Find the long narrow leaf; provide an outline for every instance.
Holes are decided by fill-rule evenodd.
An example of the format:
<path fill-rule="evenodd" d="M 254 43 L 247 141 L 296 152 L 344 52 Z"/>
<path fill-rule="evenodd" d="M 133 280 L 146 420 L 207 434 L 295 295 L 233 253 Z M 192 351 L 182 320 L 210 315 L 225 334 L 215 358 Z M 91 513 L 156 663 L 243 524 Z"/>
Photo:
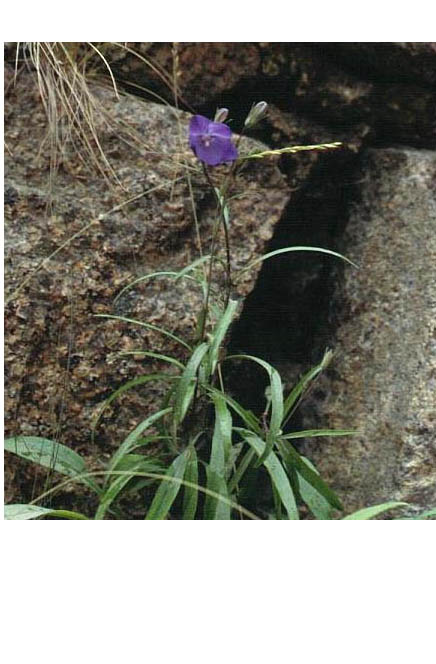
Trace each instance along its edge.
<path fill-rule="evenodd" d="M 153 374 L 147 374 L 128 381 L 113 392 L 106 400 L 102 406 L 93 425 L 92 432 L 92 438 L 94 439 L 96 428 L 104 412 L 111 403 L 117 398 L 127 391 L 133 388 L 147 383 L 148 382 L 156 380 L 164 380 L 173 381 L 177 379 L 177 377 L 162 373 L 157 373 Z"/>
<path fill-rule="evenodd" d="M 231 397 L 225 393 L 221 392 L 215 388 L 209 386 L 206 390 L 212 394 L 219 393 L 226 402 L 241 418 L 249 429 L 259 434 L 261 433 L 262 429 L 258 419 L 256 417 L 251 411 L 245 409 L 235 400 Z"/>
<path fill-rule="evenodd" d="M 303 501 L 309 508 L 313 515 L 319 520 L 328 520 L 332 519 L 333 509 L 329 502 L 308 482 L 301 475 L 297 473 L 299 481 L 299 490 L 300 496 Z M 312 470 L 319 475 L 319 474 L 316 468 L 307 458 L 302 456 L 301 459 Z"/>
<path fill-rule="evenodd" d="M 180 272 L 172 271 L 158 271 L 143 276 L 135 280 L 123 288 L 114 299 L 114 303 L 127 291 L 132 288 L 136 285 L 142 282 L 153 278 L 160 277 L 171 277 L 175 279 L 180 279 Z M 196 282 L 197 280 L 192 277 L 182 275 L 186 278 L 192 281 Z"/>
<path fill-rule="evenodd" d="M 146 520 L 162 520 L 166 518 L 173 503 L 177 496 L 182 482 L 173 482 L 162 480 L 146 516 Z M 166 474 L 167 477 L 182 481 L 184 476 L 186 467 L 190 454 L 190 450 L 186 449 L 172 462 Z"/>
<path fill-rule="evenodd" d="M 350 260 L 342 255 L 334 251 L 318 247 L 302 246 L 296 246 L 276 250 L 268 253 L 258 258 L 242 269 L 237 272 L 236 279 L 242 274 L 251 269 L 257 264 L 275 256 L 286 253 L 298 251 L 305 251 L 322 253 L 339 258 L 347 262 L 357 268 L 358 266 Z"/>
<path fill-rule="evenodd" d="M 343 507 L 341 502 L 337 496 L 321 478 L 318 474 L 311 469 L 303 460 L 289 442 L 279 439 L 277 444 L 281 455 L 287 467 L 289 466 L 294 467 L 301 476 L 310 484 L 334 507 L 339 510 L 343 511 Z"/>
<path fill-rule="evenodd" d="M 250 448 L 246 453 L 239 464 L 234 474 L 229 481 L 228 486 L 229 493 L 233 492 L 241 481 L 243 476 L 252 463 L 256 453 L 254 449 Z"/>
<path fill-rule="evenodd" d="M 116 320 L 133 324 L 141 326 L 151 330 L 156 331 L 166 336 L 179 343 L 185 347 L 189 350 L 191 350 L 191 346 L 177 336 L 161 327 L 153 325 L 152 324 L 120 316 L 105 314 L 95 314 L 94 317 Z"/>
<path fill-rule="evenodd" d="M 271 414 L 265 449 L 262 455 L 257 462 L 257 465 L 260 466 L 271 452 L 275 443 L 277 437 L 281 432 L 280 428 L 282 423 L 284 411 L 283 392 L 282 382 L 278 371 L 267 362 L 251 355 L 242 354 L 240 355 L 229 356 L 229 359 L 247 359 L 256 363 L 263 367 L 268 374 L 270 380 L 271 402 Z"/>
<path fill-rule="evenodd" d="M 410 505 L 405 502 L 396 502 L 392 501 L 381 504 L 375 505 L 370 507 L 364 508 L 344 517 L 342 520 L 369 520 L 389 510 L 400 507 L 405 507 Z"/>
<path fill-rule="evenodd" d="M 136 476 L 138 471 L 143 472 L 162 472 L 162 466 L 154 460 L 141 455 L 135 455 L 131 454 L 123 457 L 116 466 L 117 471 L 130 471 L 131 475 L 128 474 L 118 475 L 110 482 L 101 498 L 94 520 L 102 520 L 110 506 L 130 481 Z"/>
<path fill-rule="evenodd" d="M 139 350 L 134 350 L 132 351 L 126 351 L 118 353 L 117 356 L 124 356 L 133 355 L 138 356 L 149 357 L 167 362 L 172 364 L 183 370 L 185 365 L 181 362 L 175 358 L 161 354 L 149 351 Z"/>
<path fill-rule="evenodd" d="M 108 470 L 112 472 L 121 459 L 139 446 L 143 444 L 143 441 L 139 438 L 143 432 L 152 426 L 159 420 L 167 414 L 172 411 L 171 407 L 157 412 L 147 418 L 136 427 L 126 438 L 112 457 L 108 464 Z M 147 442 L 157 438 L 157 436 L 153 437 L 148 437 Z"/>
<path fill-rule="evenodd" d="M 196 259 L 190 264 L 177 273 L 175 280 L 176 282 L 183 278 L 190 272 L 196 269 L 200 265 L 210 260 L 210 255 L 204 255 Z M 200 279 L 194 279 L 199 282 L 205 281 L 203 279 L 199 280 Z"/>
<path fill-rule="evenodd" d="M 332 356 L 332 351 L 327 349 L 320 363 L 305 373 L 291 391 L 284 403 L 284 421 L 286 421 L 291 414 L 291 411 L 298 400 L 303 394 L 312 381 L 327 367 L 331 360 Z"/>
<path fill-rule="evenodd" d="M 225 401 L 220 393 L 214 393 L 213 398 L 215 409 L 215 423 L 211 451 L 210 462 L 207 468 L 207 488 L 220 494 L 228 499 L 228 491 L 225 479 L 226 473 L 226 464 L 230 455 L 232 427 L 232 420 Z M 207 495 L 205 503 L 205 519 L 230 519 L 230 509 L 228 505 Z"/>
<path fill-rule="evenodd" d="M 284 469 L 275 453 L 271 451 L 267 458 L 264 459 L 263 464 L 267 470 L 276 489 L 285 508 L 290 520 L 298 520 L 299 516 L 295 498 L 291 485 Z M 249 432 L 245 432 L 240 429 L 242 435 L 247 442 L 255 451 L 259 457 L 262 457 L 265 449 L 265 442 L 255 435 Z"/>
<path fill-rule="evenodd" d="M 217 323 L 212 335 L 212 341 L 210 346 L 209 355 L 208 371 L 209 375 L 213 375 L 219 358 L 219 354 L 223 340 L 235 316 L 238 306 L 238 301 L 230 299 L 226 309 Z"/>
<path fill-rule="evenodd" d="M 208 343 L 202 342 L 194 351 L 181 376 L 176 390 L 174 408 L 174 418 L 177 424 L 183 421 L 192 400 L 194 394 L 196 382 L 196 374 L 200 364 L 209 347 Z"/>
<path fill-rule="evenodd" d="M 281 436 L 281 438 L 286 440 L 293 439 L 305 438 L 320 437 L 335 437 L 353 435 L 360 433 L 359 431 L 348 429 L 341 430 L 337 429 L 329 430 L 331 429 L 316 429 L 314 430 L 306 430 L 294 432 L 287 434 Z"/>
<path fill-rule="evenodd" d="M 215 494 L 214 496 L 210 494 L 206 496 L 204 510 L 204 520 L 231 520 L 231 506 L 230 508 L 227 486 L 224 478 L 210 467 L 210 465 L 206 465 L 207 485 L 207 489 Z"/>
<path fill-rule="evenodd" d="M 53 470 L 67 476 L 74 477 L 85 475 L 79 480 L 98 493 L 102 490 L 100 488 L 93 479 L 85 476 L 87 469 L 85 461 L 78 453 L 62 444 L 45 438 L 30 436 L 18 436 L 5 440 L 4 446 L 6 450 L 34 463 Z"/>
<path fill-rule="evenodd" d="M 5 520 L 25 520 L 36 519 L 42 517 L 55 517 L 59 519 L 80 520 L 89 520 L 86 516 L 77 512 L 62 510 L 55 510 L 31 504 L 12 504 L 4 506 L 4 516 Z"/>
<path fill-rule="evenodd" d="M 184 480 L 190 484 L 185 487 L 183 501 L 183 520 L 194 520 L 196 515 L 198 500 L 198 489 L 196 485 L 198 485 L 198 460 L 194 444 L 190 448 L 190 456 L 185 469 Z"/>

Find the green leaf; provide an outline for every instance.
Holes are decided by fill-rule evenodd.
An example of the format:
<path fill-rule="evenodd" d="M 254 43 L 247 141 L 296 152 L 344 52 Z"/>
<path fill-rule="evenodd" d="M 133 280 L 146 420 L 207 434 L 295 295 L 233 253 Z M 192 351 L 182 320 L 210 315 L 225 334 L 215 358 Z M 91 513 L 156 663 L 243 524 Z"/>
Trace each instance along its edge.
<path fill-rule="evenodd" d="M 223 393 L 215 392 L 212 396 L 215 409 L 215 421 L 213 438 L 212 443 L 211 464 L 212 468 L 218 471 L 224 476 L 232 445 L 232 417 L 225 400 Z M 221 464 L 221 458 L 223 463 Z"/>
<path fill-rule="evenodd" d="M 376 505 L 359 510 L 343 518 L 342 520 L 368 520 L 373 518 L 389 510 L 399 507 L 405 507 L 410 505 L 405 502 L 394 502 L 392 501 L 381 504 Z"/>
<path fill-rule="evenodd" d="M 170 277 L 177 280 L 183 277 L 192 281 L 198 283 L 198 280 L 185 274 L 182 275 L 181 272 L 186 272 L 192 266 L 189 266 L 180 272 L 172 271 L 159 271 L 148 274 L 141 277 L 135 280 L 122 289 L 118 295 L 114 298 L 114 305 L 120 297 L 127 291 L 132 288 L 139 283 L 153 278 L 160 277 Z M 206 256 L 202 258 L 206 260 L 210 257 Z"/>
<path fill-rule="evenodd" d="M 215 494 L 214 496 L 206 495 L 204 510 L 204 520 L 231 520 L 231 508 L 229 502 L 227 487 L 224 477 L 212 469 L 210 465 L 206 465 L 207 485 L 207 489 Z M 220 500 L 220 497 L 224 498 L 226 500 Z"/>
<path fill-rule="evenodd" d="M 166 518 L 171 507 L 178 494 L 185 472 L 187 463 L 190 455 L 190 451 L 188 447 L 172 462 L 166 474 L 167 479 L 161 481 L 145 519 L 148 520 L 162 520 Z"/>
<path fill-rule="evenodd" d="M 241 480 L 246 471 L 250 466 L 256 454 L 254 449 L 250 448 L 246 453 L 239 464 L 235 472 L 231 478 L 228 484 L 228 490 L 230 495 L 234 491 Z"/>
<path fill-rule="evenodd" d="M 132 478 L 136 477 L 138 472 L 162 472 L 162 465 L 157 463 L 154 459 L 149 459 L 143 455 L 129 454 L 120 459 L 116 467 L 116 472 L 122 472 L 126 474 L 116 476 L 115 479 L 112 475 L 107 488 L 102 496 L 96 513 L 94 519 L 97 520 L 102 520 L 110 506 L 120 493 L 126 486 Z"/>
<path fill-rule="evenodd" d="M 287 420 L 291 413 L 293 407 L 312 381 L 318 376 L 321 371 L 327 367 L 331 360 L 333 351 L 327 350 L 324 355 L 320 363 L 306 372 L 291 391 L 284 403 L 284 424 Z"/>
<path fill-rule="evenodd" d="M 210 260 L 210 255 L 204 255 L 196 259 L 190 264 L 177 273 L 175 280 L 176 282 L 183 278 L 190 272 L 196 269 L 200 265 Z M 204 279 L 193 278 L 199 283 L 203 283 Z"/>
<path fill-rule="evenodd" d="M 267 470 L 285 508 L 290 520 L 298 520 L 299 516 L 294 494 L 291 485 L 284 469 L 275 453 L 272 450 L 266 459 L 262 462 Z M 250 432 L 238 429 L 246 441 L 255 451 L 259 457 L 262 457 L 266 446 L 264 441 Z"/>
<path fill-rule="evenodd" d="M 282 423 L 284 411 L 283 394 L 282 382 L 278 371 L 267 362 L 256 357 L 244 354 L 231 356 L 227 359 L 247 359 L 256 363 L 263 367 L 268 374 L 270 381 L 271 409 L 271 414 L 265 449 L 262 456 L 258 460 L 256 465 L 260 466 L 271 452 L 275 443 L 277 436 L 282 433 L 280 428 Z"/>
<path fill-rule="evenodd" d="M 278 439 L 278 447 L 281 455 L 287 468 L 294 467 L 300 475 L 330 503 L 334 507 L 339 510 L 343 511 L 343 507 L 341 502 L 337 496 L 321 478 L 321 477 L 306 464 L 302 458 L 290 444 L 282 439 Z"/>
<path fill-rule="evenodd" d="M 436 508 L 435 508 L 428 511 L 422 513 L 414 517 L 409 518 L 412 520 L 423 520 L 428 518 L 431 519 L 435 519 L 436 517 Z"/>
<path fill-rule="evenodd" d="M 230 456 L 232 429 L 232 419 L 222 394 L 216 393 L 212 396 L 215 407 L 215 423 L 211 449 L 210 462 L 206 469 L 207 473 L 207 488 L 229 499 L 227 484 L 225 480 L 226 472 L 226 465 Z M 205 501 L 205 519 L 230 519 L 230 508 L 228 504 L 218 500 L 208 494 Z"/>
<path fill-rule="evenodd" d="M 354 435 L 361 432 L 355 430 L 347 429 L 342 430 L 336 429 L 331 430 L 329 429 L 316 429 L 314 430 L 307 430 L 289 433 L 281 436 L 281 438 L 286 440 L 293 439 L 305 438 L 320 437 L 332 437 L 339 436 Z"/>
<path fill-rule="evenodd" d="M 180 377 L 175 394 L 174 413 L 174 418 L 177 424 L 183 421 L 194 395 L 196 383 L 196 373 L 201 362 L 209 347 L 208 343 L 202 342 L 194 351 L 183 372 Z"/>
<path fill-rule="evenodd" d="M 209 353 L 208 371 L 209 375 L 213 375 L 217 364 L 218 363 L 220 350 L 223 340 L 234 318 L 238 305 L 238 301 L 230 299 L 226 309 L 217 323 L 212 335 L 212 340 Z"/>
<path fill-rule="evenodd" d="M 184 366 L 180 361 L 175 358 L 161 354 L 149 351 L 137 350 L 132 351 L 126 351 L 118 353 L 117 356 L 139 355 L 145 357 L 149 357 L 167 362 L 172 364 L 183 370 Z M 174 377 L 164 374 L 160 375 L 172 378 Z M 157 374 L 153 374 L 156 376 Z"/>
<path fill-rule="evenodd" d="M 194 520 L 196 514 L 198 499 L 198 487 L 192 485 L 198 485 L 198 459 L 194 445 L 189 447 L 190 452 L 190 456 L 185 469 L 184 480 L 190 484 L 186 486 L 185 485 L 183 503 L 183 520 Z"/>
<path fill-rule="evenodd" d="M 51 469 L 64 475 L 76 478 L 98 493 L 100 493 L 101 489 L 92 478 L 84 476 L 79 478 L 78 476 L 87 474 L 87 469 L 85 461 L 79 454 L 62 444 L 45 438 L 30 436 L 17 436 L 17 437 L 6 439 L 4 444 L 6 450 L 32 462 Z"/>
<path fill-rule="evenodd" d="M 127 318 L 125 317 L 106 314 L 95 314 L 94 317 L 116 320 L 129 323 L 150 329 L 158 332 L 166 336 L 179 343 L 185 347 L 189 350 L 192 350 L 189 344 L 184 341 L 175 335 L 161 327 L 133 319 Z"/>
<path fill-rule="evenodd" d="M 31 504 L 13 504 L 4 506 L 4 516 L 5 520 L 23 520 L 36 519 L 40 517 L 45 517 L 49 516 L 61 519 L 78 520 L 89 520 L 86 516 L 77 512 L 62 510 L 55 510 Z"/>
<path fill-rule="evenodd" d="M 358 266 L 350 260 L 338 253 L 324 248 L 307 246 L 297 246 L 293 247 L 289 247 L 276 250 L 268 253 L 258 258 L 242 269 L 238 271 L 236 277 L 238 277 L 245 272 L 250 270 L 257 264 L 277 255 L 297 251 L 305 251 L 322 253 L 339 258 L 347 262 L 357 268 Z"/>
<path fill-rule="evenodd" d="M 231 397 L 225 393 L 221 392 L 215 388 L 210 386 L 206 389 L 212 394 L 218 393 L 232 408 L 241 418 L 249 429 L 256 433 L 260 434 L 262 430 L 261 426 L 258 420 L 254 414 L 250 411 L 245 409 L 236 401 Z"/>
<path fill-rule="evenodd" d="M 328 501 L 309 483 L 298 473 L 299 489 L 300 496 L 303 501 L 309 508 L 313 515 L 319 520 L 332 520 L 333 509 Z M 301 458 L 304 463 L 317 474 L 319 474 L 315 466 L 307 458 L 302 456 Z"/>
<path fill-rule="evenodd" d="M 164 416 L 172 411 L 171 406 L 155 413 L 147 418 L 136 427 L 126 438 L 113 455 L 108 464 L 108 471 L 113 471 L 123 457 L 139 447 L 140 446 L 161 438 L 160 436 L 149 436 L 144 439 L 139 439 L 142 433 L 153 425 Z"/>
<path fill-rule="evenodd" d="M 155 373 L 153 374 L 148 374 L 128 381 L 121 386 L 108 397 L 102 406 L 93 425 L 92 432 L 92 438 L 94 441 L 95 432 L 97 425 L 107 407 L 117 398 L 127 391 L 139 385 L 141 385 L 154 380 L 166 380 L 173 381 L 177 379 L 177 377 L 162 373 Z"/>

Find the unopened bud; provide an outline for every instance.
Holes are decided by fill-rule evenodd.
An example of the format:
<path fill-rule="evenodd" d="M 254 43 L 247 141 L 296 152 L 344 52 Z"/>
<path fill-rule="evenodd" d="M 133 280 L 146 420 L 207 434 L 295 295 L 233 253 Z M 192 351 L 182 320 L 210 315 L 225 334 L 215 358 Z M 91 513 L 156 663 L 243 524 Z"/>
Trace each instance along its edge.
<path fill-rule="evenodd" d="M 229 109 L 225 108 L 218 108 L 215 114 L 214 121 L 215 122 L 220 123 L 224 123 L 227 118 L 229 113 Z"/>
<path fill-rule="evenodd" d="M 266 114 L 267 109 L 268 105 L 264 100 L 253 105 L 245 121 L 245 127 L 248 128 L 253 126 L 259 122 Z"/>

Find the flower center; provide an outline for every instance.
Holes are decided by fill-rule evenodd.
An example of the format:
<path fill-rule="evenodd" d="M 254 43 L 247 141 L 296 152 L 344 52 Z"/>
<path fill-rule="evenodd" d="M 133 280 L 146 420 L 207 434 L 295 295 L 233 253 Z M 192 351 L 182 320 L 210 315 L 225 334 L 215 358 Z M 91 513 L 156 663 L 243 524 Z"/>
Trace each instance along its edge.
<path fill-rule="evenodd" d="M 213 137 L 207 134 L 201 136 L 201 140 L 204 146 L 209 148 L 213 141 Z"/>

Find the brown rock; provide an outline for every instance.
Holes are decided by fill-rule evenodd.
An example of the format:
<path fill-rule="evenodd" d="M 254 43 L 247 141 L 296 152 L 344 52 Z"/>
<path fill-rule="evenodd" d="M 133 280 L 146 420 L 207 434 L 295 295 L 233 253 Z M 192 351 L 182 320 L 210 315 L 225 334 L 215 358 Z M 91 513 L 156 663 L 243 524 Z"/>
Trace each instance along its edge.
<path fill-rule="evenodd" d="M 361 432 L 356 436 L 306 444 L 306 451 L 314 460 L 321 473 L 338 491 L 349 511 L 388 500 L 404 500 L 424 509 L 436 506 L 436 350 L 435 339 L 436 301 L 435 297 L 436 263 L 435 224 L 436 220 L 436 156 L 433 152 L 398 148 L 370 150 L 366 153 L 362 170 L 360 203 L 355 205 L 346 232 L 345 254 L 360 265 L 360 270 L 346 269 L 342 289 L 337 289 L 333 304 L 342 312 L 334 346 L 337 356 L 330 373 L 319 382 L 312 401 L 306 404 L 304 427 L 353 428 Z"/>
<path fill-rule="evenodd" d="M 170 371 L 165 363 L 131 356 L 115 357 L 122 351 L 151 350 L 186 359 L 185 347 L 155 332 L 132 324 L 95 318 L 95 314 L 119 314 L 164 327 L 188 341 L 192 341 L 200 300 L 199 289 L 186 280 L 173 287 L 168 280 L 158 279 L 138 285 L 113 305 L 114 297 L 134 279 L 152 271 L 179 269 L 199 256 L 191 201 L 184 162 L 190 170 L 204 252 L 208 252 L 216 205 L 194 156 L 187 147 L 188 114 L 163 106 L 123 97 L 117 102 L 112 91 L 101 88 L 92 89 L 104 114 L 96 114 L 95 121 L 102 149 L 110 161 L 121 187 L 110 187 L 102 175 L 83 163 L 83 156 L 66 143 L 52 187 L 49 193 L 50 153 L 45 139 L 48 125 L 32 75 L 23 72 L 6 98 L 6 225 L 5 238 L 6 332 L 6 435 L 29 434 L 54 438 L 89 456 L 91 426 L 105 398 L 127 380 L 156 371 Z M 231 200 L 231 240 L 234 270 L 261 255 L 290 196 L 284 181 L 273 160 L 253 160 L 238 178 L 233 192 L 242 195 Z M 152 387 L 135 389 L 106 411 L 95 442 L 103 450 L 111 451 L 135 425 L 157 406 L 164 388 L 155 382 Z M 240 282 L 235 292 L 242 298 L 253 289 L 257 272 L 256 268 Z M 249 150 L 261 144 L 244 138 L 240 150 Z M 223 178 L 226 166 L 214 170 L 214 178 Z M 222 292 L 223 276 L 217 270 L 217 289 Z M 107 123 L 108 114 L 114 119 L 112 125 Z M 136 196 L 135 200 L 125 206 L 126 200 Z"/>

